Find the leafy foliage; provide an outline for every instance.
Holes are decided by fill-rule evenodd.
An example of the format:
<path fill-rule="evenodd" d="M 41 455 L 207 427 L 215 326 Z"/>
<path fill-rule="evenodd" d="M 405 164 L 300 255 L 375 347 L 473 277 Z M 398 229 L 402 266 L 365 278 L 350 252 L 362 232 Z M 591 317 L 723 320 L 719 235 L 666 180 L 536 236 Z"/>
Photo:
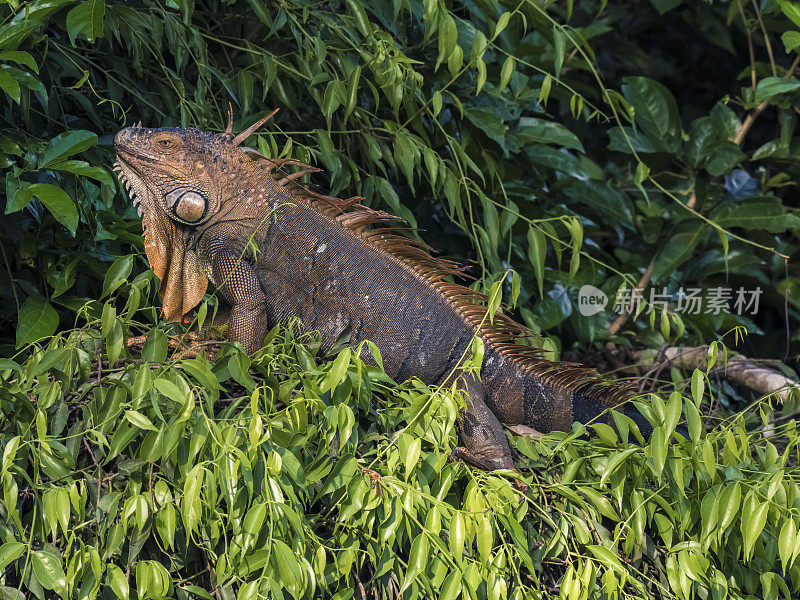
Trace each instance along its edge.
<path fill-rule="evenodd" d="M 243 128 L 277 106 L 282 109 L 270 129 L 249 141 L 266 156 L 291 156 L 326 167 L 327 175 L 313 182 L 399 214 L 442 252 L 473 262 L 477 288 L 502 279 L 528 325 L 546 336 L 539 342 L 556 356 L 564 349 L 636 342 L 644 347 L 706 343 L 741 325 L 762 342 L 756 353 L 771 357 L 797 350 L 800 279 L 792 269 L 800 226 L 795 197 L 800 11 L 796 2 L 638 3 L 464 3 L 349 0 L 322 4 L 204 1 L 6 0 L 0 30 L 2 253 L 2 346 L 1 441 L 0 584 L 6 597 L 209 597 L 371 597 L 514 598 L 559 593 L 564 597 L 790 597 L 800 587 L 796 429 L 791 419 L 776 429 L 763 402 L 706 434 L 697 415 L 737 392 L 696 371 L 690 382 L 670 372 L 676 392 L 644 403 L 657 429 L 647 444 L 622 423 L 617 433 L 600 425 L 541 440 L 516 439 L 525 494 L 508 478 L 447 463 L 458 399 L 449 391 L 395 383 L 346 352 L 321 366 L 314 359 L 314 342 L 280 329 L 253 360 L 229 346 L 215 359 L 169 359 L 165 339 L 175 328 L 158 322 L 156 282 L 143 259 L 139 220 L 108 171 L 113 134 L 131 121 L 222 130 L 230 101 Z M 586 318 L 575 311 L 577 290 L 590 283 L 613 298 L 645 278 L 671 303 L 651 303 L 616 331 L 610 310 Z M 674 301 L 681 289 L 757 288 L 764 291 L 757 315 L 678 312 Z M 140 359 L 129 357 L 123 340 L 133 330 L 149 335 Z M 685 418 L 687 436 L 675 428 Z"/>
<path fill-rule="evenodd" d="M 57 337 L 21 364 L 2 363 L 3 431 L 0 476 L 2 591 L 9 598 L 24 589 L 36 596 L 145 598 L 190 597 L 250 598 L 372 597 L 519 598 L 558 591 L 565 597 L 790 597 L 800 578 L 797 508 L 800 498 L 795 421 L 768 439 L 745 432 L 741 416 L 727 427 L 705 433 L 698 410 L 705 385 L 704 372 L 694 373 L 691 398 L 676 392 L 665 402 L 656 396 L 641 406 L 656 427 L 648 446 L 631 421 L 618 420 L 618 433 L 605 424 L 590 425 L 597 437 L 585 440 L 583 427 L 536 442 L 521 437 L 516 444 L 527 489 L 521 494 L 511 477 L 472 470 L 446 460 L 457 439 L 454 426 L 458 402 L 453 389 L 429 389 L 413 380 L 397 387 L 378 367 L 364 363 L 348 350 L 321 367 L 314 360 L 315 339 L 275 328 L 252 360 L 231 345 L 223 349 L 212 364 L 203 357 L 166 360 L 166 338 L 154 329 L 143 355 L 158 358 L 112 366 L 94 361 L 101 351 L 101 330 L 88 326 Z M 689 433 L 675 430 L 684 417 Z"/>

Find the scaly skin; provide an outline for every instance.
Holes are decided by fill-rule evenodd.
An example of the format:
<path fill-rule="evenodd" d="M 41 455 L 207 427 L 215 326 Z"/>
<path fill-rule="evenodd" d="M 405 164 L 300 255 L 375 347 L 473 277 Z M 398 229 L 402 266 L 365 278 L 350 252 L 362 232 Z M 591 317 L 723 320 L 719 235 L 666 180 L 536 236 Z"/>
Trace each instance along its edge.
<path fill-rule="evenodd" d="M 500 423 L 525 425 L 542 432 L 568 429 L 576 417 L 586 421 L 620 399 L 621 390 L 601 387 L 588 370 L 540 359 L 531 348 L 513 343 L 513 336 L 525 329 L 499 313 L 490 326 L 478 294 L 444 279 L 458 270 L 450 263 L 432 258 L 419 245 L 372 226 L 393 219 L 389 214 L 306 191 L 272 163 L 239 146 L 243 138 L 188 129 L 131 127 L 120 131 L 115 140 L 119 168 L 143 216 L 145 247 L 151 266 L 160 279 L 165 318 L 184 322 L 202 298 L 210 280 L 230 307 L 227 336 L 251 353 L 260 347 L 267 331 L 277 323 L 297 318 L 307 329 L 320 332 L 324 350 L 347 338 L 351 346 L 370 339 L 380 350 L 387 373 L 400 381 L 414 376 L 431 385 L 452 377 L 475 335 L 484 339 L 485 351 L 480 380 L 467 375 L 458 379 L 469 399 L 458 420 L 464 444 L 453 455 L 483 469 L 514 468 L 510 450 Z"/>

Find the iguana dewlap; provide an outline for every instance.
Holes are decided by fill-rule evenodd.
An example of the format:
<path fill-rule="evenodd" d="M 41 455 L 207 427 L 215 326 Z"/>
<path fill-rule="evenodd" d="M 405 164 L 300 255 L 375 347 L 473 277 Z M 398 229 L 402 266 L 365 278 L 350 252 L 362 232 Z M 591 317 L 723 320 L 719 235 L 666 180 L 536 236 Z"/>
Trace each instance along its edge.
<path fill-rule="evenodd" d="M 297 317 L 307 329 L 321 332 L 323 348 L 332 348 L 337 340 L 348 339 L 352 346 L 369 339 L 379 347 L 387 374 L 400 381 L 414 376 L 431 385 L 451 377 L 477 334 L 486 344 L 480 379 L 462 379 L 469 398 L 459 421 L 464 447 L 456 450 L 458 457 L 485 469 L 514 468 L 509 447 L 500 423 L 529 426 L 541 432 L 569 429 L 574 420 L 587 421 L 623 398 L 622 390 L 602 385 L 592 371 L 570 364 L 545 361 L 534 348 L 515 343 L 515 338 L 526 333 L 525 328 L 499 312 L 490 325 L 482 295 L 446 280 L 459 271 L 456 264 L 432 257 L 423 245 L 392 233 L 380 224 L 396 218 L 355 203 L 310 192 L 294 182 L 297 173 L 288 175 L 281 168 L 296 161 L 266 159 L 239 144 L 263 121 L 238 136 L 204 132 L 194 129 L 130 127 L 119 132 L 115 140 L 119 170 L 143 218 L 145 248 L 150 265 L 160 280 L 165 318 L 183 322 L 202 299 L 210 280 L 231 308 L 227 336 L 252 353 L 260 347 L 267 331 L 274 325 Z"/>

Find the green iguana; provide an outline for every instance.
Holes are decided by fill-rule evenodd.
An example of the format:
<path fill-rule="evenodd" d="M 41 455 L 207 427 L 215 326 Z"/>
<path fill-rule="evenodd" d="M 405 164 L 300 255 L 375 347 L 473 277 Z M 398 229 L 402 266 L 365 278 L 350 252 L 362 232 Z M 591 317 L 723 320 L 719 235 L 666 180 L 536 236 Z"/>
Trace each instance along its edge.
<path fill-rule="evenodd" d="M 251 354 L 261 346 L 266 333 L 274 324 L 297 318 L 309 330 L 320 332 L 324 350 L 347 334 L 352 347 L 367 339 L 379 347 L 387 374 L 398 380 L 416 377 L 428 384 L 438 384 L 450 376 L 477 334 L 486 346 L 480 377 L 461 377 L 468 401 L 458 417 L 463 446 L 452 455 L 483 469 L 513 468 L 511 453 L 501 424 L 529 426 L 540 432 L 569 429 L 575 419 L 585 422 L 629 396 L 624 388 L 604 385 L 594 372 L 579 365 L 546 361 L 539 350 L 515 342 L 529 331 L 500 312 L 489 323 L 485 296 L 447 279 L 461 272 L 457 264 L 431 255 L 428 246 L 394 233 L 386 224 L 398 218 L 359 204 L 360 198 L 338 199 L 307 190 L 295 180 L 316 168 L 302 165 L 303 170 L 287 174 L 283 167 L 302 164 L 291 159 L 267 159 L 240 144 L 268 119 L 271 114 L 234 138 L 231 123 L 222 135 L 193 129 L 129 127 L 116 135 L 117 169 L 143 219 L 146 255 L 161 284 L 165 319 L 186 322 L 212 282 L 230 307 L 227 335 Z M 639 413 L 630 415 L 646 427 Z"/>

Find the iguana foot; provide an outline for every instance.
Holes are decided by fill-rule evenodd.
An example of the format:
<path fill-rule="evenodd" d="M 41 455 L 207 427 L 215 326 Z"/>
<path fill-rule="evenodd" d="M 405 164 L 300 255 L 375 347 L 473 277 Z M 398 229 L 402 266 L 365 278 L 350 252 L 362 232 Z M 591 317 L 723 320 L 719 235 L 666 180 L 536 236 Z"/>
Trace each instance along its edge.
<path fill-rule="evenodd" d="M 453 462 L 459 460 L 478 468 L 489 471 L 501 469 L 505 469 L 514 470 L 513 462 L 508 458 L 501 456 L 484 456 L 476 454 L 465 447 L 455 447 L 448 457 L 448 462 Z"/>
<path fill-rule="evenodd" d="M 202 343 L 210 340 L 204 339 L 198 332 L 190 331 L 185 333 L 168 337 L 167 342 L 167 346 L 174 350 L 173 358 L 196 358 L 204 350 L 210 361 L 213 360 L 219 350 L 219 345 L 215 344 L 211 347 L 204 347 Z M 147 340 L 147 335 L 140 335 L 126 339 L 126 345 L 128 349 L 140 353 L 143 349 Z"/>

